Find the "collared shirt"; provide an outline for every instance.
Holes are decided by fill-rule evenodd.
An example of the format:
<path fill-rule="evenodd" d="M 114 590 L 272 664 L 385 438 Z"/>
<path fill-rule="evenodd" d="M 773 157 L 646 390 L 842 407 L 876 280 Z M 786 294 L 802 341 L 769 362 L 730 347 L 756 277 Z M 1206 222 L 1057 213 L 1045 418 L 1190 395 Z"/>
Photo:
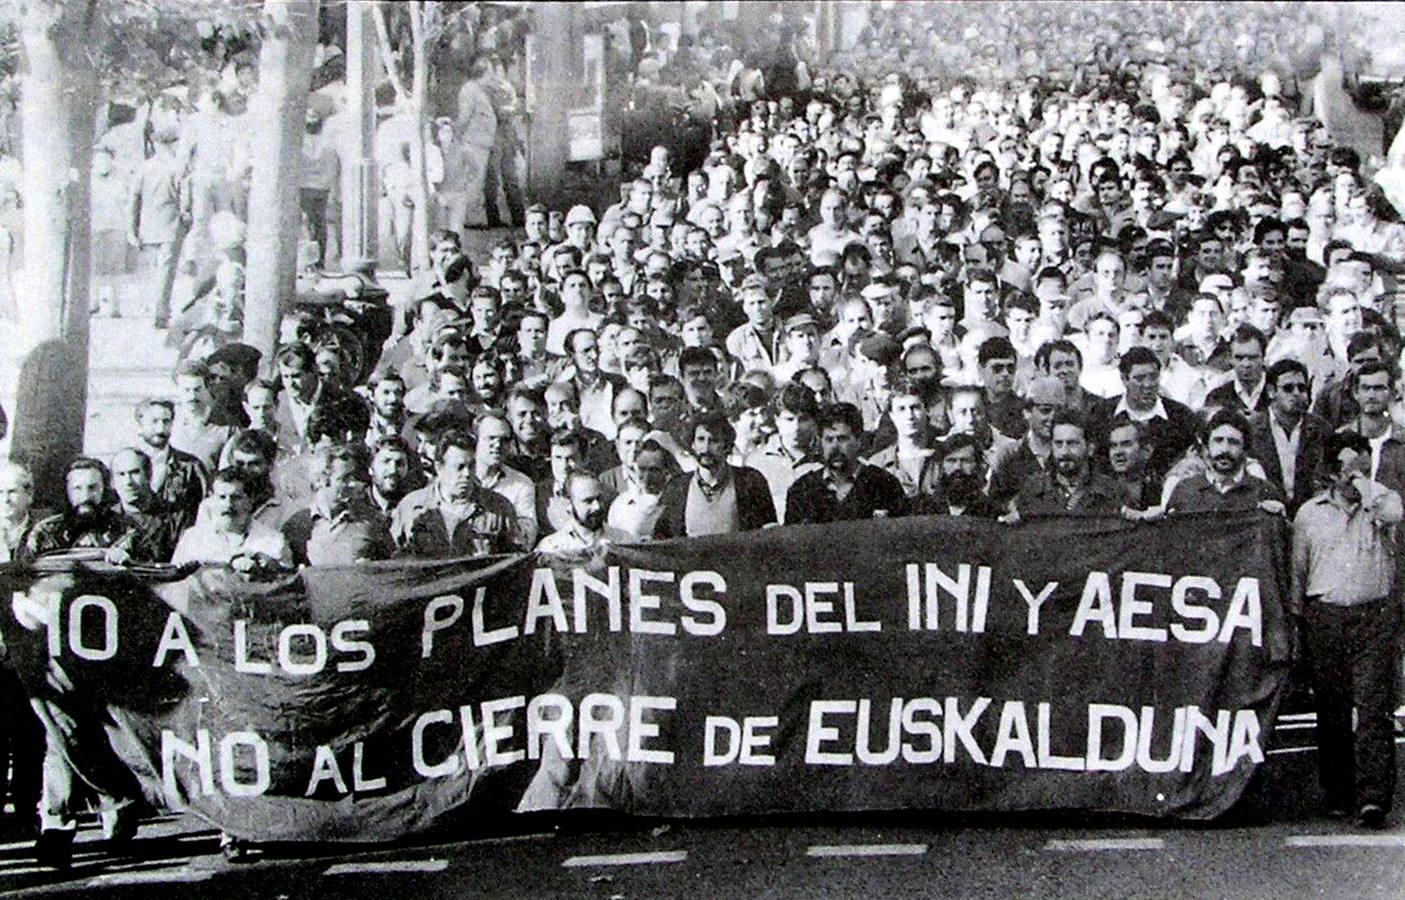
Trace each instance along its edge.
<path fill-rule="evenodd" d="M 725 345 L 728 352 L 739 364 L 743 370 L 760 369 L 770 370 L 774 368 L 778 359 L 780 338 L 779 329 L 773 329 L 769 335 L 764 334 L 749 322 L 735 328 L 726 338 Z"/>
<path fill-rule="evenodd" d="M 894 444 L 869 457 L 865 462 L 870 465 L 880 468 L 897 478 L 908 498 L 915 498 L 923 492 L 923 477 L 928 469 L 929 461 L 935 452 L 933 448 L 917 447 L 914 453 L 904 455 L 899 452 L 898 446 Z"/>
<path fill-rule="evenodd" d="M 659 495 L 645 493 L 636 489 L 632 485 L 611 503 L 607 517 L 608 525 L 628 535 L 630 540 L 647 540 L 653 538 L 662 509 Z"/>
<path fill-rule="evenodd" d="M 401 552 L 408 556 L 427 558 L 447 558 L 512 552 L 523 548 L 517 530 L 517 515 L 511 504 L 498 494 L 481 489 L 467 504 L 454 504 L 443 498 L 436 484 L 403 497 L 392 519 L 392 535 Z"/>
<path fill-rule="evenodd" d="M 1387 597 L 1392 590 L 1394 571 L 1394 525 L 1402 520 L 1401 495 L 1378 483 L 1371 482 L 1361 503 L 1347 505 L 1329 489 L 1306 502 L 1298 512 L 1293 527 L 1293 554 L 1294 612 L 1301 612 L 1300 604 L 1305 597 L 1336 606 L 1351 606 Z"/>
<path fill-rule="evenodd" d="M 1135 411 L 1128 406 L 1125 393 L 1115 407 L 1114 414 L 1126 414 L 1133 422 L 1145 422 L 1155 418 L 1169 420 L 1169 415 L 1162 399 L 1158 397 L 1156 403 L 1149 410 Z"/>
<path fill-rule="evenodd" d="M 536 548 L 539 552 L 575 555 L 592 552 L 607 543 L 626 543 L 632 540 L 632 536 L 607 524 L 597 532 L 590 531 L 574 520 L 569 527 L 555 532 L 543 538 Z"/>
<path fill-rule="evenodd" d="M 1073 484 L 1066 483 L 1051 471 L 1039 471 L 1030 475 L 1022 486 L 1015 501 L 1016 508 L 1022 516 L 1057 514 L 1065 512 L 1094 513 L 1116 513 L 1126 504 L 1126 492 L 1118 483 L 1098 473 L 1089 471 L 1081 481 Z"/>
<path fill-rule="evenodd" d="M 518 532 L 525 546 L 534 546 L 540 530 L 536 510 L 536 485 L 523 474 L 506 466 L 478 475 L 481 488 L 497 493 L 509 502 L 516 511 L 518 519 Z"/>
<path fill-rule="evenodd" d="M 1253 391 L 1245 391 L 1237 378 L 1233 379 L 1234 389 L 1244 406 L 1245 410 L 1252 412 L 1257 408 L 1266 384 L 1266 378 L 1262 375 Z"/>
<path fill-rule="evenodd" d="M 32 526 L 34 517 L 30 511 L 18 522 L 10 523 L 0 522 L 0 562 L 10 562 L 20 549 Z"/>
<path fill-rule="evenodd" d="M 784 523 L 785 496 L 792 484 L 801 476 L 820 467 L 820 462 L 812 456 L 805 455 L 795 459 L 784 448 L 777 437 L 766 446 L 754 450 L 746 455 L 745 465 L 758 471 L 765 477 L 772 494 L 774 506 Z"/>
<path fill-rule="evenodd" d="M 1293 496 L 1296 477 L 1296 459 L 1302 435 L 1302 418 L 1289 432 L 1280 421 L 1271 407 L 1268 413 L 1268 420 L 1282 474 L 1284 489 L 1289 498 Z"/>
<path fill-rule="evenodd" d="M 192 562 L 207 564 L 225 564 L 238 556 L 265 555 L 285 566 L 292 566 L 293 557 L 287 542 L 280 532 L 255 520 L 250 520 L 247 531 L 243 533 L 224 531 L 217 528 L 212 518 L 193 526 L 182 535 L 172 556 L 172 564 L 179 565 Z"/>
<path fill-rule="evenodd" d="M 367 560 L 386 559 L 393 555 L 394 545 L 390 537 L 388 518 L 368 498 L 356 501 L 332 515 L 316 501 L 310 506 L 293 514 L 282 526 L 282 533 L 289 544 L 297 563 L 312 565 L 348 565 Z"/>

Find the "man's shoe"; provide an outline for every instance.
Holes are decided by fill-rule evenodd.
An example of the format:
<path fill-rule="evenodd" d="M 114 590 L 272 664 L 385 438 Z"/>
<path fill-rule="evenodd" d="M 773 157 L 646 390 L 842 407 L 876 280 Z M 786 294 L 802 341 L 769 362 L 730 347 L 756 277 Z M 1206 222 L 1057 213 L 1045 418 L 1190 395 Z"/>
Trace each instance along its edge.
<path fill-rule="evenodd" d="M 1356 817 L 1355 824 L 1359 827 L 1372 830 L 1379 830 L 1384 828 L 1386 823 L 1386 816 L 1385 811 L 1380 805 L 1367 803 L 1361 807 Z"/>
<path fill-rule="evenodd" d="M 76 832 L 75 830 L 41 830 L 34 844 L 34 855 L 37 862 L 41 865 L 57 869 L 69 869 L 72 861 L 72 847 Z"/>
<path fill-rule="evenodd" d="M 113 810 L 104 810 L 101 816 L 104 839 L 109 847 L 119 847 L 130 843 L 137 833 L 139 825 L 139 815 L 132 806 L 124 806 Z"/>
<path fill-rule="evenodd" d="M 223 834 L 221 838 L 221 851 L 226 862 L 233 864 L 245 864 L 255 862 L 256 858 L 250 844 L 246 841 Z"/>

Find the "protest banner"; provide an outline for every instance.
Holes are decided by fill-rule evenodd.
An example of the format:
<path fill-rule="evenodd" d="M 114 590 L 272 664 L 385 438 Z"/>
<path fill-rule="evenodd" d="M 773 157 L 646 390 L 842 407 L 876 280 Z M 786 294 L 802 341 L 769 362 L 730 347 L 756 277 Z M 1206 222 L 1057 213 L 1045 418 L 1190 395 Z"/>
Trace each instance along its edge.
<path fill-rule="evenodd" d="M 381 840 L 455 820 L 476 821 L 513 811 L 597 807 L 664 816 L 891 809 L 970 810 L 1087 810 L 1206 820 L 1232 807 L 1260 761 L 1289 664 L 1283 522 L 1257 513 L 1179 516 L 1152 526 L 1106 518 L 1060 518 L 1007 527 L 984 521 L 942 518 L 889 519 L 607 548 L 587 561 L 535 556 L 312 569 L 262 584 L 215 566 L 167 583 L 93 568 L 48 574 L 8 570 L 9 603 L 0 623 L 13 663 L 36 698 L 103 725 L 112 753 L 158 804 L 192 811 L 233 835 L 256 840 Z"/>

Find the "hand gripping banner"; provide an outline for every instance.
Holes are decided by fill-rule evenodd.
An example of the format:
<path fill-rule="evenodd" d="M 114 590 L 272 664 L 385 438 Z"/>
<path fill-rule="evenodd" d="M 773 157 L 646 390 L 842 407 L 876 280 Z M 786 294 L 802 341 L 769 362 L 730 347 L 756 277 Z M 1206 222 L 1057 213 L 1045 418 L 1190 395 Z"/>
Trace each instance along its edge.
<path fill-rule="evenodd" d="M 1088 810 L 1207 820 L 1234 805 L 1258 763 L 1289 668 L 1290 640 L 1284 609 L 1286 531 L 1280 519 L 1256 513 L 1180 516 L 1152 526 L 1099 518 L 1052 518 L 1015 527 L 950 518 L 889 519 L 607 548 L 589 558 L 518 557 L 303 570 L 273 582 L 252 582 L 227 568 L 207 567 L 177 581 L 80 565 L 63 572 L 6 571 L 9 602 L 0 620 L 10 659 L 33 696 L 89 728 L 72 764 L 94 786 L 135 781 L 157 805 L 191 811 L 233 835 L 256 840 L 382 840 L 452 821 L 473 822 L 518 810 L 601 807 L 648 815 L 707 816 L 783 811 L 930 810 Z"/>

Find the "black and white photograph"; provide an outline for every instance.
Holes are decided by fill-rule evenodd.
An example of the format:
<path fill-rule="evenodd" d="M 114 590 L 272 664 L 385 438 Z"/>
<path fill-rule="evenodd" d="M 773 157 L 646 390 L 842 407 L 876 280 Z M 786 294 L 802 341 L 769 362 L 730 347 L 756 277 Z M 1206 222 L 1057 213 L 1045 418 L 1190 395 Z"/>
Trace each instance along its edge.
<path fill-rule="evenodd" d="M 1082 0 L 0 0 L 0 898 L 245 898 L 249 900 L 789 898 L 1396 900 L 1405 891 L 1405 77 L 1405 3 Z"/>

